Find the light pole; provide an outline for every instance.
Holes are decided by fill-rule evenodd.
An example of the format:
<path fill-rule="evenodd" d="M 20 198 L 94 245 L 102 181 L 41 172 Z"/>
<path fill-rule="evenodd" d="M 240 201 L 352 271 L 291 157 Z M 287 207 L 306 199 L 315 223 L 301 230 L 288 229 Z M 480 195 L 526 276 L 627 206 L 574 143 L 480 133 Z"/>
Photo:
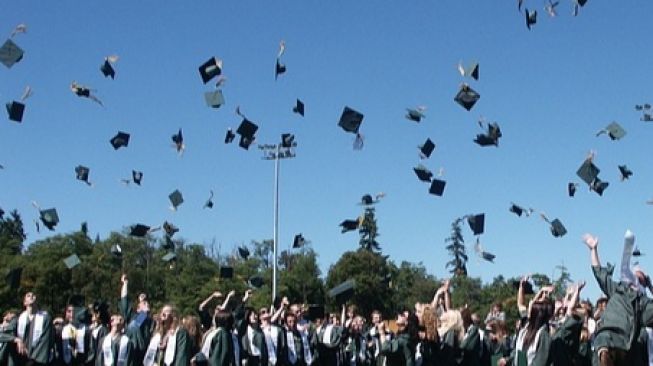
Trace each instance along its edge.
<path fill-rule="evenodd" d="M 278 246 L 279 224 L 279 190 L 280 160 L 285 159 L 296 157 L 292 149 L 297 146 L 297 145 L 292 134 L 282 134 L 282 139 L 281 143 L 272 145 L 260 145 L 257 147 L 264 152 L 263 160 L 275 160 L 274 191 L 274 218 L 273 241 L 273 267 L 272 290 L 272 302 L 276 298 L 277 292 L 278 268 Z"/>

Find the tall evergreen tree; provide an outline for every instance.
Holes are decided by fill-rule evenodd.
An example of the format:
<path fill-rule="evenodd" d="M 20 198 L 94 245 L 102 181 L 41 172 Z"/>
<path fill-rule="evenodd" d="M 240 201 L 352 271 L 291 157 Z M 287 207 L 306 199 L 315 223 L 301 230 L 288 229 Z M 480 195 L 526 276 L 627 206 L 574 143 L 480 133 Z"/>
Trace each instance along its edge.
<path fill-rule="evenodd" d="M 379 237 L 378 229 L 375 216 L 375 207 L 371 204 L 367 204 L 363 215 L 363 219 L 359 229 L 359 233 L 360 237 L 359 244 L 361 248 L 366 250 L 373 251 L 380 251 L 381 247 L 377 240 L 378 235 Z"/>
<path fill-rule="evenodd" d="M 450 272 L 455 276 L 467 276 L 466 262 L 468 261 L 468 257 L 466 253 L 465 245 L 462 233 L 462 224 L 463 218 L 458 218 L 452 223 L 451 230 L 451 236 L 445 239 L 445 243 L 449 243 L 446 248 L 453 259 L 445 264 L 445 268 L 450 269 Z"/>

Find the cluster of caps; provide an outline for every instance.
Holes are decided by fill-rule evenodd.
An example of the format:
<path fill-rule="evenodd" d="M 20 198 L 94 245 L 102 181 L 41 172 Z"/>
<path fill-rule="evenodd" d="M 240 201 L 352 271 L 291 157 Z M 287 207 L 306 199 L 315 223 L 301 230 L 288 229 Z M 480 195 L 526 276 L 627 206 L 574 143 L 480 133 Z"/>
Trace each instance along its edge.
<path fill-rule="evenodd" d="M 648 122 L 653 122 L 653 115 L 651 112 L 651 104 L 647 103 L 643 103 L 645 104 L 635 106 L 635 110 L 642 112 L 642 116 L 640 118 L 641 121 Z"/>
<path fill-rule="evenodd" d="M 249 287 L 258 289 L 265 285 L 265 279 L 259 275 L 255 275 L 248 278 L 246 282 Z M 219 272 L 219 279 L 233 279 L 235 272 L 233 267 L 229 266 L 221 266 Z"/>
<path fill-rule="evenodd" d="M 362 215 L 354 219 L 347 219 L 342 221 L 339 225 L 341 228 L 341 233 L 345 233 L 351 231 L 356 230 L 360 228 L 364 221 L 364 216 Z M 374 196 L 366 194 L 361 197 L 360 205 L 365 206 L 370 206 L 374 205 L 379 202 L 385 195 L 385 193 L 380 193 Z"/>
<path fill-rule="evenodd" d="M 537 22 L 537 10 L 530 10 L 526 7 L 524 13 L 526 26 L 529 31 Z M 548 15 L 552 18 L 557 16 L 557 8 L 560 2 L 561 1 L 546 0 L 544 8 Z M 580 10 L 587 2 L 587 0 L 572 0 L 573 10 L 572 12 L 573 16 L 577 16 Z M 524 0 L 518 0 L 518 9 L 521 14 L 522 8 L 524 5 Z"/>

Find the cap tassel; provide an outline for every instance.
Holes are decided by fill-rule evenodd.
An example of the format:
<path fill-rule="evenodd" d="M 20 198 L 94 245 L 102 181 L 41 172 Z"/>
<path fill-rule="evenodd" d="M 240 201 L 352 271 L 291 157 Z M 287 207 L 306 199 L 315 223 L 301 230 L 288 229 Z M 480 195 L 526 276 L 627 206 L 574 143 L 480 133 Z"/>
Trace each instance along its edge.
<path fill-rule="evenodd" d="M 356 138 L 353 145 L 354 150 L 360 150 L 363 148 L 364 144 L 364 138 L 362 134 L 358 133 L 356 134 Z"/>
<path fill-rule="evenodd" d="M 16 35 L 19 34 L 23 34 L 27 32 L 27 25 L 23 23 L 21 23 L 15 27 L 10 36 L 10 38 L 12 38 Z"/>
<path fill-rule="evenodd" d="M 285 41 L 283 40 L 281 40 L 279 44 L 279 53 L 278 51 L 277 59 L 278 59 L 284 54 L 285 50 Z"/>
<path fill-rule="evenodd" d="M 32 96 L 33 92 L 32 88 L 30 86 L 26 86 L 24 91 L 21 97 L 21 102 L 23 102 L 27 99 Z"/>

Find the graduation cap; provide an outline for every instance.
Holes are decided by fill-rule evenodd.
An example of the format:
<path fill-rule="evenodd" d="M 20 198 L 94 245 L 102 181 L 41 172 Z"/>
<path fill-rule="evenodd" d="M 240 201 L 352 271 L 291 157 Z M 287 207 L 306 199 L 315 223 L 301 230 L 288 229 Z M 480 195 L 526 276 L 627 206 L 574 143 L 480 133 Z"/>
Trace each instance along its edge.
<path fill-rule="evenodd" d="M 122 247 L 118 244 L 113 244 L 110 249 L 111 254 L 115 257 L 118 258 L 122 258 Z"/>
<path fill-rule="evenodd" d="M 75 254 L 73 254 L 68 257 L 66 257 L 63 261 L 66 266 L 68 269 L 72 269 L 81 263 L 81 261 L 79 257 Z"/>
<path fill-rule="evenodd" d="M 531 29 L 531 26 L 536 24 L 537 22 L 537 12 L 536 10 L 530 11 L 527 9 L 525 9 L 525 15 L 526 25 L 529 30 Z"/>
<path fill-rule="evenodd" d="M 132 170 L 132 179 L 134 183 L 140 186 L 143 177 L 143 173 L 140 171 Z"/>
<path fill-rule="evenodd" d="M 239 256 L 243 259 L 246 260 L 249 258 L 250 254 L 250 252 L 248 248 L 244 246 L 240 246 L 238 249 Z"/>
<path fill-rule="evenodd" d="M 295 135 L 288 133 L 283 133 L 281 137 L 281 147 L 284 148 L 290 148 L 296 145 L 294 141 L 295 137 Z"/>
<path fill-rule="evenodd" d="M 111 77 L 113 80 L 115 77 L 115 71 L 112 65 L 111 57 L 106 57 L 103 64 L 101 65 L 100 70 L 105 77 Z"/>
<path fill-rule="evenodd" d="M 352 133 L 358 134 L 360 126 L 362 123 L 364 116 L 363 114 L 347 106 L 345 106 L 341 116 L 338 124 L 344 131 Z"/>
<path fill-rule="evenodd" d="M 164 238 L 164 242 L 161 247 L 166 250 L 174 250 L 175 248 L 175 244 L 171 236 L 167 235 L 165 235 Z"/>
<path fill-rule="evenodd" d="M 17 267 L 9 270 L 5 276 L 5 280 L 8 286 L 11 290 L 15 290 L 19 288 L 21 280 L 23 268 L 21 267 Z"/>
<path fill-rule="evenodd" d="M 568 184 L 568 193 L 569 197 L 574 197 L 576 191 L 577 185 L 576 183 L 571 182 L 569 183 Z"/>
<path fill-rule="evenodd" d="M 324 305 L 318 305 L 314 304 L 308 306 L 308 310 L 306 315 L 306 319 L 310 321 L 314 322 L 318 319 L 323 319 L 325 316 L 325 309 Z"/>
<path fill-rule="evenodd" d="M 437 196 L 442 196 L 446 185 L 446 181 L 438 179 L 433 179 L 430 186 L 429 193 Z"/>
<path fill-rule="evenodd" d="M 493 262 L 496 257 L 497 256 L 488 252 L 483 251 L 480 255 L 481 255 L 481 258 L 489 262 L 493 263 L 495 262 Z"/>
<path fill-rule="evenodd" d="M 50 208 L 52 209 L 41 210 L 40 213 L 40 218 L 44 226 L 46 226 L 50 231 L 54 231 L 55 226 L 59 223 L 59 219 L 58 214 L 55 208 Z"/>
<path fill-rule="evenodd" d="M 628 169 L 626 165 L 620 165 L 618 166 L 621 176 L 621 180 L 623 181 L 630 178 L 629 177 L 634 173 L 629 169 Z"/>
<path fill-rule="evenodd" d="M 597 178 L 600 170 L 597 166 L 593 164 L 592 157 L 586 159 L 576 172 L 577 176 L 581 178 L 586 184 L 591 185 Z"/>
<path fill-rule="evenodd" d="M 224 104 L 225 102 L 222 90 L 218 89 L 218 90 L 206 92 L 204 94 L 205 101 L 207 105 L 208 106 L 214 108 L 218 108 Z"/>
<path fill-rule="evenodd" d="M 162 259 L 165 262 L 171 262 L 175 261 L 177 257 L 175 253 L 173 252 L 169 252 L 163 256 Z"/>
<path fill-rule="evenodd" d="M 260 289 L 265 283 L 264 279 L 261 277 L 257 275 L 250 277 L 247 282 L 247 283 L 250 288 Z"/>
<path fill-rule="evenodd" d="M 224 143 L 227 144 L 231 143 L 234 139 L 236 135 L 233 132 L 231 128 L 228 128 L 225 135 Z"/>
<path fill-rule="evenodd" d="M 296 105 L 297 106 L 293 107 L 293 112 L 299 114 L 303 117 L 304 117 L 304 113 L 305 109 L 304 104 L 300 99 L 297 99 L 296 101 Z"/>
<path fill-rule="evenodd" d="M 474 142 L 483 147 L 493 145 L 498 146 L 499 139 L 502 135 L 500 128 L 496 122 L 488 124 L 488 129 L 487 133 L 483 134 L 478 134 L 474 141 Z"/>
<path fill-rule="evenodd" d="M 336 286 L 328 291 L 327 295 L 330 297 L 335 298 L 337 303 L 342 304 L 340 303 L 345 303 L 354 295 L 355 285 L 355 281 L 350 279 Z"/>
<path fill-rule="evenodd" d="M 478 214 L 476 215 L 472 215 L 467 217 L 467 221 L 471 230 L 473 231 L 474 235 L 478 235 L 483 234 L 484 230 L 484 223 L 485 215 L 483 214 Z"/>
<path fill-rule="evenodd" d="M 171 139 L 175 145 L 177 152 L 181 152 L 184 148 L 183 137 L 182 129 L 180 127 L 177 133 L 172 135 Z"/>
<path fill-rule="evenodd" d="M 246 118 L 244 118 L 238 128 L 236 132 L 240 137 L 239 146 L 244 149 L 248 150 L 250 145 L 252 144 L 255 138 L 256 131 L 258 130 L 258 126 L 254 123 Z"/>
<path fill-rule="evenodd" d="M 130 134 L 125 132 L 118 132 L 110 141 L 111 145 L 113 146 L 114 150 L 117 150 L 122 147 L 127 147 L 129 143 L 130 138 Z"/>
<path fill-rule="evenodd" d="M 91 184 L 88 179 L 89 179 L 90 169 L 87 167 L 79 165 L 75 168 L 76 178 L 76 179 L 84 182 L 88 185 L 92 185 Z"/>
<path fill-rule="evenodd" d="M 549 223 L 551 232 L 554 237 L 560 237 L 564 236 L 567 232 L 566 228 L 565 227 L 560 220 L 556 218 L 552 221 L 551 221 L 543 214 L 541 214 L 542 219 L 548 223 Z"/>
<path fill-rule="evenodd" d="M 633 256 L 638 257 L 643 255 L 639 249 L 638 247 L 635 247 L 632 254 Z"/>
<path fill-rule="evenodd" d="M 545 9 L 549 15 L 549 16 L 553 17 L 557 16 L 556 8 L 559 4 L 559 1 L 557 1 L 553 2 L 552 0 L 548 0 L 547 4 L 545 5 Z"/>
<path fill-rule="evenodd" d="M 198 69 L 201 77 L 204 84 L 208 83 L 211 79 L 222 74 L 222 60 L 215 58 L 217 57 L 213 57 L 201 65 Z"/>
<path fill-rule="evenodd" d="M 612 122 L 602 130 L 596 133 L 596 136 L 599 136 L 605 133 L 607 133 L 611 140 L 619 140 L 624 137 L 626 134 L 626 132 L 624 128 L 616 122 Z"/>
<path fill-rule="evenodd" d="M 292 247 L 294 248 L 298 248 L 303 247 L 305 243 L 305 239 L 301 233 L 298 234 L 294 236 L 293 245 Z"/>
<path fill-rule="evenodd" d="M 579 8 L 584 6 L 587 2 L 587 0 L 573 0 L 574 4 L 574 7 L 573 16 L 577 16 L 579 11 Z"/>
<path fill-rule="evenodd" d="M 170 201 L 172 205 L 172 210 L 177 210 L 177 207 L 181 205 L 184 201 L 182 194 L 179 190 L 175 190 L 175 191 L 168 195 Z"/>
<path fill-rule="evenodd" d="M 653 122 L 653 114 L 649 113 L 643 113 L 642 117 L 640 119 L 641 121 L 648 122 Z"/>
<path fill-rule="evenodd" d="M 376 202 L 375 201 L 374 199 L 370 194 L 366 194 L 361 197 L 361 205 L 367 205 L 365 206 L 372 205 Z"/>
<path fill-rule="evenodd" d="M 475 91 L 467 84 L 463 83 L 454 99 L 461 106 L 469 112 L 472 108 L 480 98 L 480 94 Z"/>
<path fill-rule="evenodd" d="M 420 181 L 424 182 L 428 182 L 430 183 L 433 176 L 433 173 L 424 166 L 420 164 L 417 167 L 413 168 L 415 173 Z"/>
<path fill-rule="evenodd" d="M 162 226 L 163 226 L 163 229 L 166 234 L 166 235 L 171 237 L 179 231 L 179 228 L 174 225 L 175 224 L 170 223 L 167 221 L 165 221 Z"/>
<path fill-rule="evenodd" d="M 427 139 L 424 144 L 423 144 L 419 146 L 420 152 L 420 158 L 425 159 L 430 157 L 436 146 L 429 137 Z"/>
<path fill-rule="evenodd" d="M 234 269 L 233 267 L 223 266 L 221 267 L 220 268 L 219 277 L 225 279 L 229 279 L 233 278 L 234 273 Z"/>
<path fill-rule="evenodd" d="M 535 294 L 533 287 L 533 285 L 528 281 L 524 281 L 523 284 L 523 289 L 524 295 L 531 295 Z M 518 290 L 520 286 L 521 281 L 517 280 L 513 280 L 512 283 L 512 287 L 516 290 Z"/>
<path fill-rule="evenodd" d="M 130 229 L 130 233 L 129 235 L 137 237 L 143 237 L 147 235 L 150 231 L 151 227 L 143 224 L 135 224 L 137 225 L 133 225 Z"/>
<path fill-rule="evenodd" d="M 210 195 L 206 202 L 205 203 L 203 207 L 203 208 L 207 208 L 212 209 L 214 205 L 213 200 L 214 194 L 213 190 L 210 190 Z"/>
<path fill-rule="evenodd" d="M 6 104 L 6 109 L 10 120 L 13 121 L 20 123 L 22 120 L 25 108 L 25 104 L 16 101 L 12 101 L 12 102 Z"/>
<path fill-rule="evenodd" d="M 346 233 L 344 232 L 352 231 L 358 229 L 358 228 L 360 224 L 360 220 L 357 218 L 358 219 L 350 220 L 345 220 L 343 221 L 338 225 L 342 227 L 342 229 L 341 233 Z"/>
<path fill-rule="evenodd" d="M 526 209 L 513 203 L 511 203 L 511 205 L 509 209 L 510 212 L 514 213 L 518 216 L 521 217 L 523 213 L 524 214 L 528 217 L 533 210 L 531 209 Z"/>
<path fill-rule="evenodd" d="M 605 189 L 609 186 L 609 182 L 606 182 L 602 181 L 597 177 L 592 183 L 589 188 L 594 191 L 601 197 Z"/>
<path fill-rule="evenodd" d="M 458 71 L 460 72 L 461 76 L 471 77 L 476 80 L 480 79 L 479 78 L 479 64 L 476 62 L 471 65 L 468 69 L 465 69 L 462 64 L 462 62 L 461 61 L 458 65 Z"/>
<path fill-rule="evenodd" d="M 421 119 L 426 117 L 425 116 L 423 112 L 425 108 L 423 107 L 418 107 L 414 109 L 410 108 L 406 109 L 407 113 L 405 116 L 406 119 L 416 122 L 421 122 Z"/>
<path fill-rule="evenodd" d="M 7 68 L 11 68 L 14 64 L 22 60 L 24 54 L 23 50 L 10 39 L 7 39 L 4 44 L 0 48 L 0 62 L 6 66 Z"/>

